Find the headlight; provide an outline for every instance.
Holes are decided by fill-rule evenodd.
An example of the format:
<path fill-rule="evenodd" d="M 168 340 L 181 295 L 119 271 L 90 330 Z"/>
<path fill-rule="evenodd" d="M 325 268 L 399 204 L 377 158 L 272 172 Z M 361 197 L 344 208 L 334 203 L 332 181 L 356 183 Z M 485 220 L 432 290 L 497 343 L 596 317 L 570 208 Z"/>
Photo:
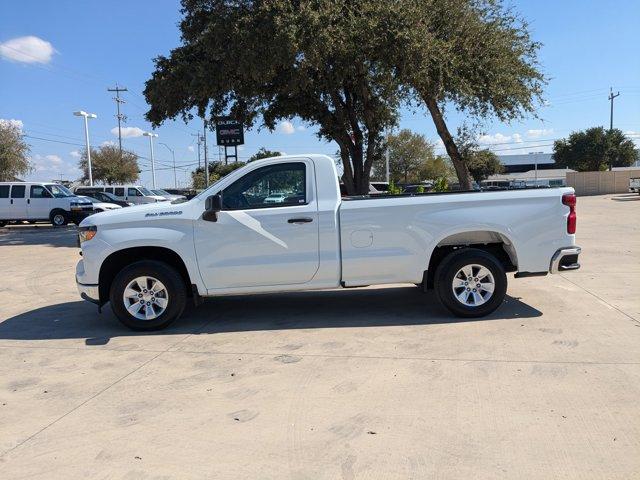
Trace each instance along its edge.
<path fill-rule="evenodd" d="M 92 225 L 90 226 L 84 226 L 78 228 L 78 235 L 80 243 L 91 240 L 96 235 L 97 231 L 97 226 Z"/>

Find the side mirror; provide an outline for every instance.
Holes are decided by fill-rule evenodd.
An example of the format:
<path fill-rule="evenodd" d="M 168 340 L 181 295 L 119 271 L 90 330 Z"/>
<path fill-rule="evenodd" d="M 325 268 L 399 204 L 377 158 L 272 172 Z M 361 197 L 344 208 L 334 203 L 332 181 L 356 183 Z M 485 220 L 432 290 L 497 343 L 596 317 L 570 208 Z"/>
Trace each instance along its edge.
<path fill-rule="evenodd" d="M 218 218 L 217 213 L 223 209 L 223 203 L 221 194 L 215 194 L 207 198 L 205 202 L 205 211 L 203 214 L 203 220 L 208 221 L 216 222 Z"/>

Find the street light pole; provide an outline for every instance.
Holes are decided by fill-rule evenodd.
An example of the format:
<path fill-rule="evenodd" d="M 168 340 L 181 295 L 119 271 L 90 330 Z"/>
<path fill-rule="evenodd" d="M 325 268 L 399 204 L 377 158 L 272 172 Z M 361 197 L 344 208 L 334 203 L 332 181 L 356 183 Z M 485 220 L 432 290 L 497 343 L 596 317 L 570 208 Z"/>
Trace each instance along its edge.
<path fill-rule="evenodd" d="M 155 167 L 154 152 L 153 143 L 153 139 L 154 137 L 158 137 L 158 135 L 151 132 L 144 132 L 143 135 L 149 137 L 150 143 L 151 163 L 152 177 L 152 181 L 153 189 L 157 188 L 156 184 Z"/>
<path fill-rule="evenodd" d="M 88 170 L 89 182 L 90 186 L 93 186 L 92 169 L 91 156 L 89 139 L 88 122 L 89 117 L 93 119 L 97 118 L 97 115 L 85 112 L 86 111 L 77 111 L 72 113 L 76 116 L 80 116 L 84 117 L 84 126 L 85 136 L 86 150 L 88 166 Z"/>
<path fill-rule="evenodd" d="M 173 163 L 174 183 L 174 188 L 178 188 L 177 181 L 176 172 L 175 155 L 175 151 L 169 147 L 166 143 L 161 143 L 161 145 L 163 145 L 172 153 Z"/>

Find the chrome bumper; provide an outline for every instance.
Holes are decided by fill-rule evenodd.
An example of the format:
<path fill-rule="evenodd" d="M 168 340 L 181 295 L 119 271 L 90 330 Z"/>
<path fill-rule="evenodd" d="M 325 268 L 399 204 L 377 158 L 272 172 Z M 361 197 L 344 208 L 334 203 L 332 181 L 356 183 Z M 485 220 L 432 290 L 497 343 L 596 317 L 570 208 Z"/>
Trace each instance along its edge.
<path fill-rule="evenodd" d="M 564 271 L 580 269 L 580 265 L 578 262 L 578 257 L 581 252 L 581 247 L 570 247 L 557 250 L 551 260 L 549 271 L 553 274 Z"/>
<path fill-rule="evenodd" d="M 98 285 L 88 285 L 82 284 L 77 282 L 77 287 L 81 298 L 92 303 L 99 304 L 99 294 Z"/>

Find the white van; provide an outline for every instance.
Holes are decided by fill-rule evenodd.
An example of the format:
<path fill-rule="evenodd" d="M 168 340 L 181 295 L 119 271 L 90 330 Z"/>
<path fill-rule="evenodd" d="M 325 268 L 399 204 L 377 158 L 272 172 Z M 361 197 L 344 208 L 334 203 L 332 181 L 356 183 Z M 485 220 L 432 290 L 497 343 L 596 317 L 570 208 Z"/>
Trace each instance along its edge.
<path fill-rule="evenodd" d="M 87 200 L 78 197 L 65 187 L 59 184 L 35 182 L 0 182 L 0 227 L 11 221 L 49 221 L 55 226 L 65 225 L 70 221 L 77 224 L 83 219 L 94 212 L 92 203 Z"/>
<path fill-rule="evenodd" d="M 113 185 L 97 186 L 79 186 L 74 188 L 74 192 L 79 195 L 84 195 L 91 196 L 92 193 L 99 192 L 105 192 L 110 193 L 117 197 L 120 200 L 136 204 L 140 204 L 153 203 L 161 201 L 166 201 L 165 197 L 159 196 L 142 186 L 138 185 Z"/>

